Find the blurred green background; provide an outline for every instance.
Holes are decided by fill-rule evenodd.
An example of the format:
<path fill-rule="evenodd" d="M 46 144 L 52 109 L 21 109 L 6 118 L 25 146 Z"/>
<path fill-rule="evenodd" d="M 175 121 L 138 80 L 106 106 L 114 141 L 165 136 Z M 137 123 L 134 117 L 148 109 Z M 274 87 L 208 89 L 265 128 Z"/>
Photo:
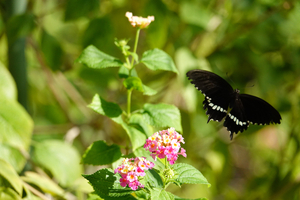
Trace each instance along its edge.
<path fill-rule="evenodd" d="M 39 172 L 40 167 L 50 176 L 54 177 L 60 186 L 71 193 L 73 198 L 84 199 L 84 195 L 75 192 L 71 189 L 74 185 L 72 181 L 82 173 L 87 174 L 95 172 L 98 167 L 80 166 L 79 160 L 87 147 L 96 140 L 105 140 L 109 144 L 115 143 L 122 145 L 126 135 L 122 128 L 108 118 L 95 113 L 87 107 L 95 93 L 126 108 L 126 91 L 118 74 L 118 68 L 110 68 L 99 70 L 92 69 L 75 62 L 85 47 L 92 44 L 107 54 L 122 58 L 119 50 L 114 44 L 114 39 L 130 39 L 129 44 L 134 42 L 135 30 L 130 24 L 125 16 L 127 10 L 138 16 L 154 15 L 155 19 L 148 28 L 141 31 L 139 45 L 137 51 L 140 56 L 147 49 L 159 48 L 167 52 L 174 59 L 179 75 L 169 72 L 148 70 L 143 66 L 137 66 L 137 71 L 144 84 L 158 91 L 156 95 L 150 97 L 134 92 L 132 98 L 132 110 L 139 109 L 145 102 L 174 104 L 180 109 L 187 157 L 178 162 L 186 162 L 198 168 L 212 185 L 209 189 L 204 185 L 186 185 L 179 189 L 175 186 L 168 189 L 177 195 L 186 198 L 205 197 L 216 200 L 231 199 L 300 199 L 300 126 L 299 122 L 300 68 L 300 2 L 295 0 L 138 0 L 1 0 L 0 41 L 0 60 L 13 76 L 18 88 L 18 100 L 27 110 L 34 122 L 34 126 L 29 155 L 22 164 L 16 164 L 15 168 L 22 176 L 27 170 Z M 210 70 L 226 79 L 235 88 L 239 88 L 241 92 L 254 95 L 264 99 L 272 105 L 281 113 L 282 121 L 281 125 L 257 126 L 250 126 L 246 132 L 236 135 L 230 142 L 229 134 L 220 123 L 214 122 L 206 123 L 207 117 L 202 107 L 203 95 L 190 84 L 185 75 L 187 71 L 196 68 Z M 61 163 L 46 157 L 55 153 L 65 155 L 73 154 L 66 159 L 72 159 L 70 168 L 77 168 L 76 175 L 68 173 L 62 181 L 58 177 L 71 170 L 64 165 L 60 170 L 56 170 Z M 67 142 L 73 153 L 59 149 L 64 146 L 56 141 Z M 45 143 L 56 150 L 39 153 L 45 149 Z M 52 169 L 43 159 L 52 164 Z M 0 158 L 6 157 L 0 152 Z M 81 189 L 83 193 L 89 191 Z"/>

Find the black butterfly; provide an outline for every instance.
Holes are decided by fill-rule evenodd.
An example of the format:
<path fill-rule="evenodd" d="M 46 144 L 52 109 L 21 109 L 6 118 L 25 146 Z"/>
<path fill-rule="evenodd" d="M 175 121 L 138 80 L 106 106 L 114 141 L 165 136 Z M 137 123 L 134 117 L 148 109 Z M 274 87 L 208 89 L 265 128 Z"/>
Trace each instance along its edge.
<path fill-rule="evenodd" d="M 189 80 L 191 79 L 191 83 L 195 85 L 196 89 L 200 90 L 204 94 L 205 98 L 203 102 L 203 106 L 205 110 L 207 109 L 206 113 L 209 117 L 207 123 L 212 120 L 220 122 L 225 116 L 225 120 L 223 126 L 227 128 L 230 133 L 230 138 L 232 139 L 234 133 L 242 132 L 248 128 L 249 124 L 256 124 L 263 125 L 273 123 L 280 124 L 281 117 L 278 111 L 265 101 L 257 97 L 251 95 L 245 94 L 239 94 L 240 91 L 237 89 L 233 90 L 233 89 L 224 79 L 217 75 L 208 71 L 195 69 L 190 71 L 186 74 Z"/>

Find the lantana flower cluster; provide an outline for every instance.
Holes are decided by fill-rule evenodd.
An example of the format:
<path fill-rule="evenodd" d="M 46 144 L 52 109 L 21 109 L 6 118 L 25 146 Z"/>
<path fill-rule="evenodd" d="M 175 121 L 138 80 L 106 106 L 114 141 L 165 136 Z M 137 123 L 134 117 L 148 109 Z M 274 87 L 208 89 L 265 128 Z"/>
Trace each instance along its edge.
<path fill-rule="evenodd" d="M 176 132 L 174 128 L 168 128 L 170 129 L 160 131 L 155 133 L 150 137 L 146 140 L 146 144 L 144 146 L 145 149 L 150 151 L 153 159 L 156 160 L 156 157 L 161 158 L 161 159 L 166 157 L 168 162 L 172 165 L 173 165 L 178 158 L 179 155 L 186 157 L 186 151 L 180 145 L 180 143 L 184 143 L 184 138 L 177 132 Z"/>
<path fill-rule="evenodd" d="M 145 176 L 145 170 L 151 169 L 154 167 L 154 163 L 153 163 L 149 161 L 144 157 L 137 157 L 135 158 L 124 158 L 121 165 L 114 170 L 115 173 L 119 173 L 122 177 L 120 179 L 120 184 L 122 187 L 126 187 L 128 185 L 132 190 L 136 190 L 139 188 L 137 187 L 143 188 L 144 186 L 139 181 L 139 177 L 141 177 Z"/>
<path fill-rule="evenodd" d="M 134 15 L 130 12 L 126 12 L 125 16 L 126 16 L 133 27 L 138 27 L 142 29 L 147 27 L 153 20 L 154 22 L 154 16 L 149 16 L 146 18 L 141 17 L 137 16 L 132 16 Z"/>

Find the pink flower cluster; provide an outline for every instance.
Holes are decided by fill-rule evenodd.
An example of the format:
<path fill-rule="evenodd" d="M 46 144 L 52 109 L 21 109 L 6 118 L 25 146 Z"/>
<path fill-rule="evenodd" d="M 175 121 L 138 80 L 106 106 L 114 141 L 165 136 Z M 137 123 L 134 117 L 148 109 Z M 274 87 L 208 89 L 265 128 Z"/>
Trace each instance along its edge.
<path fill-rule="evenodd" d="M 170 164 L 173 165 L 177 159 L 179 154 L 185 157 L 187 157 L 185 149 L 181 148 L 180 143 L 184 143 L 184 139 L 180 134 L 176 132 L 174 128 L 168 128 L 170 129 L 160 131 L 155 133 L 150 137 L 146 140 L 146 144 L 144 146 L 145 149 L 150 151 L 152 156 L 154 160 L 156 160 L 156 156 L 161 159 L 166 157 Z M 180 149 L 180 154 L 179 152 Z"/>
<path fill-rule="evenodd" d="M 126 187 L 127 185 L 133 190 L 137 190 L 139 186 L 140 187 L 142 188 L 145 186 L 140 183 L 138 178 L 141 177 L 145 176 L 145 170 L 149 169 L 153 169 L 154 163 L 147 161 L 145 157 L 135 157 L 137 158 L 133 158 L 127 159 L 129 158 L 124 158 L 121 165 L 114 170 L 115 173 L 119 173 L 122 177 L 120 179 L 120 184 L 122 187 Z"/>

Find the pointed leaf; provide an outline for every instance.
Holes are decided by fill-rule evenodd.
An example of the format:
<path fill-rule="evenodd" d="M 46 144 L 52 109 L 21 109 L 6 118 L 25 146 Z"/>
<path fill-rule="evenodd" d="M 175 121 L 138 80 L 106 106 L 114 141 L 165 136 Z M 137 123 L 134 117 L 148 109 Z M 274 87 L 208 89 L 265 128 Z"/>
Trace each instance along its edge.
<path fill-rule="evenodd" d="M 171 166 L 171 167 L 175 172 L 178 176 L 176 179 L 176 181 L 182 184 L 207 184 L 209 188 L 211 184 L 209 183 L 208 183 L 207 179 L 203 176 L 201 172 L 192 166 L 188 164 L 183 163 L 179 163 Z"/>
<path fill-rule="evenodd" d="M 55 196 L 65 197 L 65 191 L 60 187 L 51 179 L 45 176 L 43 176 L 34 172 L 27 171 L 26 173 L 25 171 L 25 176 L 21 177 L 22 179 L 23 180 L 28 183 L 33 184 L 40 188 L 43 192 L 51 194 Z"/>
<path fill-rule="evenodd" d="M 164 189 L 155 188 L 150 191 L 151 193 L 151 199 L 168 200 L 174 200 L 174 195 L 171 193 L 164 190 Z"/>
<path fill-rule="evenodd" d="M 13 167 L 17 172 L 21 172 L 23 170 L 27 160 L 26 160 L 24 156 L 20 151 L 19 149 L 4 143 L 0 143 L 0 158 L 4 160 L 9 163 L 9 164 L 13 166 Z"/>
<path fill-rule="evenodd" d="M 115 144 L 109 145 L 111 146 L 107 145 L 104 141 L 96 141 L 88 147 L 88 148 L 85 152 L 82 158 L 82 162 L 85 164 L 98 165 L 103 165 L 110 164 L 114 162 L 120 158 L 122 154 L 119 146 Z"/>
<path fill-rule="evenodd" d="M 146 136 L 142 132 L 135 128 L 123 122 L 121 125 L 124 129 L 128 135 L 130 139 L 132 145 L 132 149 L 133 151 L 139 147 L 140 147 L 144 144 L 146 140 Z"/>
<path fill-rule="evenodd" d="M 152 126 L 151 126 L 147 123 L 146 122 L 144 119 L 142 114 L 133 114 L 130 116 L 129 123 L 129 124 L 135 127 L 139 130 L 144 133 L 149 137 L 154 133 Z"/>
<path fill-rule="evenodd" d="M 159 49 L 152 49 L 154 50 L 149 50 L 145 52 L 144 52 L 142 57 L 141 62 L 145 64 L 149 69 L 154 70 L 162 70 L 171 71 L 177 73 L 179 73 L 178 72 L 172 59 L 168 54 L 163 51 Z"/>
<path fill-rule="evenodd" d="M 91 108 L 95 111 L 102 115 L 103 115 L 107 116 L 111 118 L 115 118 L 121 115 L 122 114 L 122 110 L 121 109 L 117 104 L 109 102 L 106 101 L 97 94 L 93 97 L 92 103 L 87 106 Z"/>
<path fill-rule="evenodd" d="M 120 60 L 101 51 L 96 48 L 95 46 L 91 45 L 84 49 L 83 51 L 79 58 L 78 57 L 77 62 L 84 64 L 89 67 L 92 68 L 99 68 L 97 69 L 112 67 L 121 67 L 123 64 Z"/>
<path fill-rule="evenodd" d="M 14 169 L 11 165 L 4 160 L 2 159 L 0 159 L 0 176 L 5 178 L 18 193 L 20 196 L 22 193 L 23 185 L 22 181 L 15 170 Z"/>
<path fill-rule="evenodd" d="M 164 185 L 162 180 L 160 176 L 155 170 L 151 169 L 150 169 L 146 171 L 146 174 L 144 178 L 145 182 L 145 184 L 147 183 L 151 185 L 152 187 L 157 188 L 162 188 L 163 186 Z"/>
<path fill-rule="evenodd" d="M 23 198 L 19 195 L 18 194 L 16 191 L 11 188 L 5 187 L 0 187 L 0 198 L 4 200 L 23 200 Z"/>
<path fill-rule="evenodd" d="M 67 143 L 57 140 L 46 140 L 42 142 L 36 142 L 33 147 L 34 149 L 33 155 L 33 159 L 41 166 L 45 168 L 50 171 L 59 183 L 64 186 L 69 186 L 73 184 L 75 180 L 79 178 L 81 174 L 82 170 L 81 166 L 79 165 L 80 161 L 80 157 L 78 151 L 74 147 Z"/>
<path fill-rule="evenodd" d="M 19 148 L 26 151 L 29 147 L 31 141 L 31 137 L 33 128 L 33 122 L 29 115 L 25 110 L 18 102 L 4 98 L 0 98 L 0 142 L 8 144 L 11 146 Z"/>
<path fill-rule="evenodd" d="M 156 94 L 157 92 L 157 91 L 152 89 L 149 87 L 145 85 L 143 85 L 143 87 L 144 93 L 142 94 L 146 95 L 151 96 Z"/>
<path fill-rule="evenodd" d="M 174 127 L 177 131 L 181 132 L 182 131 L 181 122 L 181 118 L 179 109 L 176 106 L 172 105 L 165 104 L 161 103 L 163 104 L 145 104 L 144 107 L 143 117 L 149 124 L 156 127 L 160 127 L 164 128 L 169 127 Z"/>

